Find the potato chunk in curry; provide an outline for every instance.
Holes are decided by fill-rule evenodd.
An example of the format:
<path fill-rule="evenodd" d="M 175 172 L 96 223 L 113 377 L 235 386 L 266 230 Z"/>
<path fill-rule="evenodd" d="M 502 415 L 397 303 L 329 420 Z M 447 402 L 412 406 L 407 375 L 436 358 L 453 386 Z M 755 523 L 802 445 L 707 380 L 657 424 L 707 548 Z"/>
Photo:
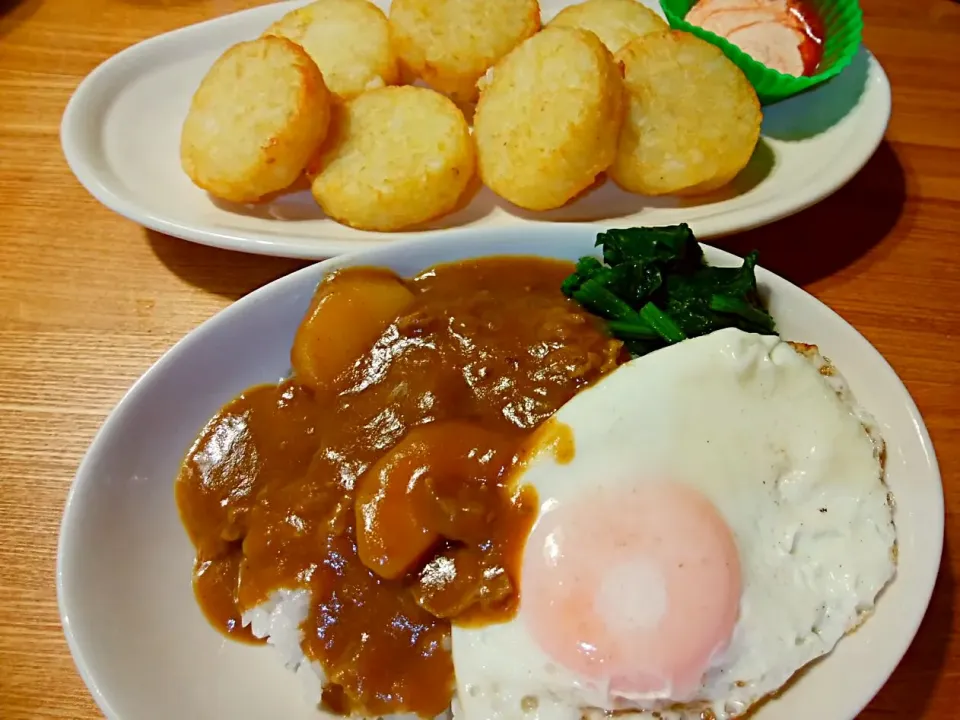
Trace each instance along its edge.
<path fill-rule="evenodd" d="M 442 539 L 480 545 L 491 533 L 492 526 L 506 522 L 503 516 L 518 509 L 504 485 L 506 472 L 517 448 L 510 438 L 467 422 L 435 422 L 415 428 L 360 479 L 355 502 L 358 555 L 365 565 L 382 577 L 392 579 L 416 570 L 418 561 Z"/>
<path fill-rule="evenodd" d="M 364 269 L 343 274 L 336 274 L 321 283 L 306 317 L 298 329 L 291 352 L 291 359 L 294 372 L 303 384 L 316 388 L 327 388 L 369 349 L 389 325 L 414 302 L 414 294 L 395 274 L 385 271 Z"/>

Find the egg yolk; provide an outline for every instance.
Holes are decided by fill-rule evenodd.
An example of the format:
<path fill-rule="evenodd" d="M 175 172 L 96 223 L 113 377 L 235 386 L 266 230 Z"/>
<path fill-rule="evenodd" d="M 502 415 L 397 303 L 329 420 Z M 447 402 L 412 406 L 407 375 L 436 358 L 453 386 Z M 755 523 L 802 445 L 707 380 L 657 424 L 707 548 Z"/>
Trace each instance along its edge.
<path fill-rule="evenodd" d="M 728 645 L 737 619 L 741 589 L 740 562 L 733 534 L 714 505 L 702 493 L 682 484 L 660 482 L 633 486 L 628 492 L 599 491 L 574 501 L 553 506 L 548 499 L 525 548 L 521 613 L 533 638 L 554 662 L 592 682 L 608 686 L 611 695 L 630 699 L 669 698 L 678 701 L 693 699 L 712 657 Z"/>

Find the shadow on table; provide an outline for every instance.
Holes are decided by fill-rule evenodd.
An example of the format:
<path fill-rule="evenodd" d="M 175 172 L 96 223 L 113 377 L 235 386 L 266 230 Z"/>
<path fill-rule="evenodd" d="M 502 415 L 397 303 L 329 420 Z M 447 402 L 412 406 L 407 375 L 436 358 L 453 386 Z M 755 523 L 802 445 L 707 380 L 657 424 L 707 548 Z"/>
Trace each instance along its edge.
<path fill-rule="evenodd" d="M 42 3 L 42 0 L 0 0 L 0 38 L 4 37 L 22 23 L 28 19 L 38 10 Z"/>
<path fill-rule="evenodd" d="M 760 253 L 760 265 L 797 284 L 805 285 L 837 272 L 858 260 L 882 241 L 900 220 L 906 197 L 906 180 L 903 168 L 890 145 L 885 140 L 864 168 L 843 188 L 822 202 L 796 215 L 752 231 L 707 242 L 742 255 L 756 248 Z"/>
<path fill-rule="evenodd" d="M 147 229 L 145 235 L 154 254 L 169 270 L 190 284 L 212 293 L 235 300 L 272 281 L 310 264 L 306 261 L 250 254 L 218 249 L 175 238 Z"/>
<path fill-rule="evenodd" d="M 956 631 L 954 596 L 956 590 L 948 547 L 945 543 L 938 579 L 929 608 L 914 640 L 897 669 L 868 707 L 879 715 L 895 718 L 915 718 L 924 716 L 947 659 L 948 642 Z"/>

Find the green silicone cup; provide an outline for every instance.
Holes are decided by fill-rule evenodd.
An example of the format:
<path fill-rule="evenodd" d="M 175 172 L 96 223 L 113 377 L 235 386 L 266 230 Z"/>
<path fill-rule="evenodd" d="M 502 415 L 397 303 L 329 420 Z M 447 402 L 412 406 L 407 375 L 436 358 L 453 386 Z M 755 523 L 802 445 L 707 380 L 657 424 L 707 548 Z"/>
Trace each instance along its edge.
<path fill-rule="evenodd" d="M 847 67 L 857 52 L 862 40 L 863 21 L 861 8 L 856 0 L 807 0 L 823 22 L 825 38 L 824 51 L 817 75 L 797 77 L 783 74 L 760 63 L 720 36 L 688 23 L 683 19 L 697 0 L 660 0 L 660 4 L 669 23 L 672 28 L 688 32 L 719 47 L 744 73 L 755 89 L 762 104 L 770 104 L 798 94 L 814 87 L 834 77 Z"/>

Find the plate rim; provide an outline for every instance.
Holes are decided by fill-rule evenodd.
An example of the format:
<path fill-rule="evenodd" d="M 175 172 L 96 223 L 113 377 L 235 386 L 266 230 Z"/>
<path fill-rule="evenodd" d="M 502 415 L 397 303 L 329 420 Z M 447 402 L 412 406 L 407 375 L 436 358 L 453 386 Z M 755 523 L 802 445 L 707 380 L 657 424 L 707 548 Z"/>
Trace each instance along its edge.
<path fill-rule="evenodd" d="M 283 7 L 293 8 L 305 4 L 303 0 L 286 1 L 247 9 L 184 26 L 138 42 L 107 58 L 81 80 L 68 101 L 60 121 L 60 145 L 67 164 L 82 187 L 107 209 L 147 229 L 200 245 L 250 254 L 309 260 L 320 260 L 339 255 L 411 240 L 442 236 L 451 242 L 469 241 L 502 227 L 519 231 L 524 228 L 565 226 L 594 228 L 633 222 L 628 218 L 567 222 L 525 218 L 500 226 L 487 225 L 415 230 L 393 233 L 369 233 L 363 236 L 345 238 L 325 237 L 322 231 L 310 239 L 283 231 L 283 221 L 277 221 L 277 232 L 257 230 L 242 233 L 219 229 L 212 223 L 188 224 L 169 214 L 156 214 L 109 182 L 109 173 L 100 172 L 92 160 L 94 149 L 86 141 L 85 127 L 91 115 L 92 98 L 103 91 L 106 103 L 117 97 L 120 84 L 111 87 L 110 78 L 121 75 L 140 56 L 166 44 L 189 40 L 218 24 L 241 23 L 249 16 L 279 12 Z M 851 146 L 859 149 L 856 159 L 824 184 L 807 183 L 789 196 L 775 194 L 746 207 L 691 221 L 691 226 L 702 239 L 717 238 L 763 226 L 805 210 L 841 189 L 869 162 L 885 136 L 892 112 L 892 91 L 888 77 L 879 60 L 862 44 L 859 51 L 865 53 L 868 66 L 867 83 L 873 83 L 879 95 L 880 111 L 863 115 Z M 319 249 L 313 249 L 311 240 L 316 240 Z"/>

